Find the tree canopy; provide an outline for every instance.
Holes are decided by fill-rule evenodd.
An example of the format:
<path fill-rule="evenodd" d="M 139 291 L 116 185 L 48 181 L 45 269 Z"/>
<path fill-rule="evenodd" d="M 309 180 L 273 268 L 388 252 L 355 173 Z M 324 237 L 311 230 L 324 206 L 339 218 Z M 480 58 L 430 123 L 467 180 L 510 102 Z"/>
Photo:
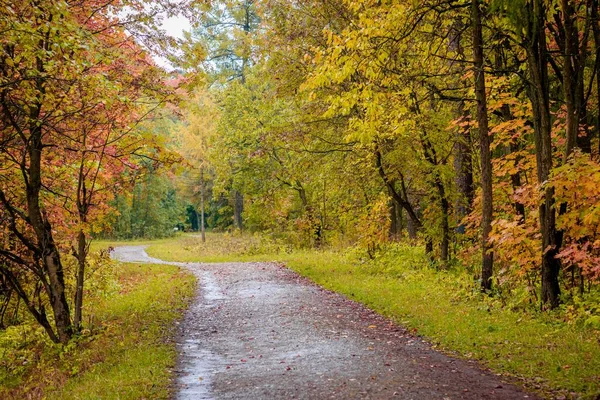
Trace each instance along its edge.
<path fill-rule="evenodd" d="M 65 343 L 80 329 L 89 240 L 96 236 L 126 238 L 167 236 L 177 229 L 233 229 L 266 232 L 299 247 L 356 247 L 374 259 L 392 242 L 406 241 L 426 249 L 432 265 L 440 269 L 462 268 L 472 272 L 484 293 L 518 293 L 521 299 L 550 310 L 577 293 L 580 297 L 596 290 L 600 273 L 600 163 L 600 24 L 597 0 L 547 2 L 540 0 L 430 0 L 423 2 L 367 0 L 214 0 L 209 2 L 161 1 L 42 1 L 1 2 L 0 101 L 0 274 L 4 289 L 15 292 L 53 341 Z M 160 32 L 160 16 L 182 11 L 192 18 L 193 29 L 178 42 Z M 176 67 L 170 74 L 155 65 L 150 53 L 165 54 Z"/>

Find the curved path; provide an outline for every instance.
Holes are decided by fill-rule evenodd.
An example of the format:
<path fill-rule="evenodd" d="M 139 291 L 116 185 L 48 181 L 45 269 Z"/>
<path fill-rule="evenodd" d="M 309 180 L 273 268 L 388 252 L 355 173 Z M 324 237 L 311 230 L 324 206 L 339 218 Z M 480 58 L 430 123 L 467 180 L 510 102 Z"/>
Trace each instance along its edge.
<path fill-rule="evenodd" d="M 176 399 L 470 399 L 519 399 L 536 397 L 500 380 L 494 375 L 479 368 L 476 363 L 451 358 L 431 349 L 429 345 L 405 330 L 357 303 L 319 287 L 286 268 L 273 263 L 169 263 L 187 268 L 198 277 L 200 284 L 196 298 L 181 322 L 178 338 L 179 361 L 177 370 Z M 123 261 L 138 262 L 167 263 L 147 255 L 143 246 L 116 247 L 112 257 Z"/>

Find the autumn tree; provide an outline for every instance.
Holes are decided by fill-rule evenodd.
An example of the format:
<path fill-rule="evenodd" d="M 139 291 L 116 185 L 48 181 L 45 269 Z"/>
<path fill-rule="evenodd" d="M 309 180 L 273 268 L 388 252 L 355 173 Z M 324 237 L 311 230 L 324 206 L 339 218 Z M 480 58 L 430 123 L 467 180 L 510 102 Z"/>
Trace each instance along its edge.
<path fill-rule="evenodd" d="M 580 293 L 584 279 L 596 280 L 597 271 L 593 264 L 598 255 L 595 197 L 598 129 L 598 53 L 599 29 L 597 1 L 551 3 L 534 0 L 449 2 L 434 0 L 416 3 L 362 0 L 285 2 L 273 0 L 262 3 L 250 46 L 253 58 L 244 80 L 224 79 L 211 88 L 220 110 L 215 139 L 217 169 L 245 191 L 248 223 L 255 229 L 300 231 L 309 226 L 330 241 L 339 236 L 354 244 L 366 243 L 372 256 L 372 240 L 383 240 L 379 230 L 368 224 L 389 227 L 387 240 L 400 238 L 406 229 L 414 242 L 424 245 L 437 266 L 451 268 L 459 263 L 480 277 L 481 289 L 495 296 L 519 288 L 548 308 L 557 307 L 562 286 L 573 289 L 577 275 Z M 386 203 L 389 224 L 380 217 Z M 207 61 L 216 70 L 219 62 Z M 225 37 L 248 38 L 243 34 Z M 571 282 L 561 279 L 570 273 Z"/>
<path fill-rule="evenodd" d="M 203 242 L 205 241 L 206 215 L 206 204 L 210 197 L 212 183 L 209 178 L 213 173 L 210 156 L 210 146 L 214 145 L 219 114 L 216 104 L 208 91 L 198 89 L 194 96 L 183 104 L 184 116 L 183 122 L 178 126 L 174 139 L 177 147 L 189 166 L 182 174 L 182 183 L 184 190 L 194 201 L 199 206 L 196 212 Z"/>
<path fill-rule="evenodd" d="M 148 67 L 148 60 L 131 36 L 125 35 L 121 24 L 108 5 L 96 6 L 86 2 L 73 4 L 42 1 L 3 5 L 0 17 L 4 34 L 0 64 L 2 82 L 0 96 L 2 140 L 0 150 L 2 173 L 0 180 L 0 215 L 6 227 L 2 237 L 2 274 L 52 340 L 65 344 L 80 325 L 83 296 L 83 281 L 88 244 L 86 236 L 91 222 L 101 213 L 104 206 L 106 187 L 118 172 L 107 165 L 127 164 L 126 157 L 145 147 L 140 138 L 128 135 L 135 129 L 136 122 L 148 112 L 134 103 L 141 97 L 149 95 L 162 86 L 155 71 Z M 66 258 L 71 251 L 78 261 L 73 320 L 66 283 Z M 52 309 L 49 316 L 45 310 L 48 306 Z"/>
<path fill-rule="evenodd" d="M 189 41 L 198 42 L 204 47 L 206 54 L 202 69 L 207 74 L 209 82 L 216 82 L 227 87 L 228 82 L 240 81 L 244 85 L 249 68 L 253 65 L 254 40 L 253 36 L 260 20 L 257 11 L 257 6 L 254 0 L 221 0 L 200 5 L 201 15 L 198 26 L 189 37 Z M 234 215 L 234 226 L 239 229 L 243 229 L 243 210 L 244 206 L 243 187 L 239 186 L 239 181 L 232 175 L 231 192 Z"/>

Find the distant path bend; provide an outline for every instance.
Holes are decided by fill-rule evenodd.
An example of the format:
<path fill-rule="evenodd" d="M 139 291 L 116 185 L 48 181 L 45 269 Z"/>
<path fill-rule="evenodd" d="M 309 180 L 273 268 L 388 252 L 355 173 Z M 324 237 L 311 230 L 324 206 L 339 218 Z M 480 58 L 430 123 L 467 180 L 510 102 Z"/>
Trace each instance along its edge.
<path fill-rule="evenodd" d="M 177 343 L 179 355 L 176 386 L 176 399 L 391 399 L 533 399 L 537 397 L 502 381 L 494 375 L 479 368 L 476 363 L 452 358 L 431 349 L 429 345 L 400 327 L 363 306 L 342 296 L 323 289 L 288 269 L 274 263 L 222 263 L 216 264 L 167 262 L 149 257 L 142 246 L 124 246 L 114 248 L 113 257 L 121 261 L 172 264 L 187 268 L 198 277 L 200 284 L 196 297 L 181 322 Z"/>

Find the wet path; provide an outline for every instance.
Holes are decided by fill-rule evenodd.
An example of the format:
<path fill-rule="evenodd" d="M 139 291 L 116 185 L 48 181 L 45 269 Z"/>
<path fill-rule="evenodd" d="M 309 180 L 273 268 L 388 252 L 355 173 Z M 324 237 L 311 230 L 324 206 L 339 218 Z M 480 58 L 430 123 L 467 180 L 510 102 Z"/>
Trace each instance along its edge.
<path fill-rule="evenodd" d="M 184 316 L 178 340 L 179 358 L 176 383 L 177 399 L 438 399 L 515 399 L 536 397 L 501 381 L 495 376 L 478 368 L 474 363 L 450 358 L 430 349 L 428 345 L 401 328 L 355 302 L 320 288 L 289 270 L 273 263 L 232 263 L 212 264 L 190 263 L 167 263 L 185 267 L 194 272 L 200 283 L 196 300 Z M 117 247 L 112 256 L 123 261 L 163 263 L 146 255 L 143 246 Z"/>

